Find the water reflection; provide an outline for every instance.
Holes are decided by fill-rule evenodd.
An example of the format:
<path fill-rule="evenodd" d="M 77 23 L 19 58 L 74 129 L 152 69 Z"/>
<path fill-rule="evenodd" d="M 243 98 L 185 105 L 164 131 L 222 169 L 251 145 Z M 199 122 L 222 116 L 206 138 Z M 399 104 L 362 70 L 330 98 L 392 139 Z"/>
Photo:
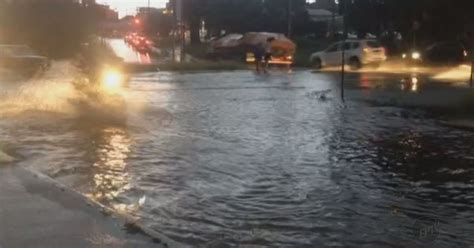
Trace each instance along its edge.
<path fill-rule="evenodd" d="M 400 89 L 403 91 L 407 91 L 415 93 L 419 91 L 419 77 L 415 74 L 414 73 L 411 77 L 407 78 L 403 78 L 400 82 Z"/>
<path fill-rule="evenodd" d="M 139 59 L 140 63 L 145 64 L 151 64 L 151 58 L 149 53 L 139 53 Z"/>
<path fill-rule="evenodd" d="M 416 76 L 412 76 L 411 81 L 411 91 L 413 92 L 417 92 L 418 90 L 418 78 Z"/>
<path fill-rule="evenodd" d="M 109 202 L 115 199 L 122 193 L 130 189 L 130 177 L 128 171 L 127 159 L 130 152 L 130 147 L 131 141 L 127 134 L 124 130 L 117 128 L 106 128 L 100 131 L 95 142 L 94 151 L 96 154 L 96 160 L 93 164 L 93 186 L 87 195 L 92 199 L 99 202 Z"/>

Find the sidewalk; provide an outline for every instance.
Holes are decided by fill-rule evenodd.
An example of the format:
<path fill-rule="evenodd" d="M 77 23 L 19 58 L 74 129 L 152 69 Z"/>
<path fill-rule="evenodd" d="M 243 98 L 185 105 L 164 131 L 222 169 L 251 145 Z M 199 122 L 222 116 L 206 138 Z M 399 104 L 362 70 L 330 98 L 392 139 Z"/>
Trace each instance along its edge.
<path fill-rule="evenodd" d="M 59 187 L 41 179 L 31 172 L 18 166 L 0 165 L 0 248 L 21 247 L 46 247 L 50 248 L 59 247 L 167 247 L 157 240 L 153 240 L 145 235 L 133 230 L 127 231 L 124 227 L 124 222 L 103 213 L 96 206 L 92 206 L 79 195 Z"/>

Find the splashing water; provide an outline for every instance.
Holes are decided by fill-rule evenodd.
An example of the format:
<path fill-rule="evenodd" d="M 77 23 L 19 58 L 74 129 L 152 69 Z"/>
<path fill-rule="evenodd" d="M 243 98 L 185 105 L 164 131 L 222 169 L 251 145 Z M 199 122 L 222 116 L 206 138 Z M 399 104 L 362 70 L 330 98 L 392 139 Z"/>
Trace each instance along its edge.
<path fill-rule="evenodd" d="M 15 115 L 30 111 L 41 111 L 67 114 L 72 113 L 73 109 L 67 101 L 76 95 L 74 88 L 70 83 L 75 78 L 82 76 L 80 72 L 70 62 L 64 61 L 62 62 L 57 62 L 52 65 L 51 69 L 44 73 L 44 75 L 38 76 L 26 81 L 14 82 L 0 82 L 0 94 L 2 98 L 0 101 L 0 116 Z"/>
<path fill-rule="evenodd" d="M 0 164 L 9 163 L 13 162 L 14 160 L 14 158 L 4 152 L 0 150 Z"/>
<path fill-rule="evenodd" d="M 372 73 L 377 74 L 421 74 L 429 76 L 432 80 L 448 82 L 453 83 L 464 83 L 470 79 L 471 66 L 465 64 L 457 66 L 430 66 L 425 64 L 413 65 L 398 61 L 389 61 L 385 62 L 378 67 L 365 66 L 362 68 L 357 70 L 353 70 L 347 67 L 346 66 L 346 71 L 348 72 L 366 74 Z M 323 72 L 340 72 L 342 67 L 334 66 L 332 67 L 327 67 L 320 70 Z"/>
<path fill-rule="evenodd" d="M 69 61 L 54 62 L 52 66 L 48 71 L 29 80 L 13 82 L 0 81 L 0 117 L 16 116 L 31 113 L 47 113 L 58 114 L 67 118 L 74 118 L 91 123 L 123 123 L 125 116 L 125 101 L 123 92 L 117 92 L 113 94 L 107 94 L 92 85 L 87 84 L 82 89 L 76 88 L 73 82 L 83 81 L 86 77 L 82 72 Z"/>
<path fill-rule="evenodd" d="M 465 82 L 470 79 L 471 70 L 471 66 L 467 65 L 462 65 L 457 67 L 456 67 L 447 71 L 440 73 L 434 76 L 433 75 L 433 79 L 438 80 L 444 80 L 461 82 Z"/>

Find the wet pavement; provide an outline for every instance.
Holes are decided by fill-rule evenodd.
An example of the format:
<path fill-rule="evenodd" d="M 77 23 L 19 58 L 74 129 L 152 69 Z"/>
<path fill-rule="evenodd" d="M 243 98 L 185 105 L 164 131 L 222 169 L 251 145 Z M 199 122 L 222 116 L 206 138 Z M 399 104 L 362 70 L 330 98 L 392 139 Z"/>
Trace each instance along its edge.
<path fill-rule="evenodd" d="M 339 76 L 331 72 L 313 73 L 307 70 L 296 70 L 290 73 L 275 70 L 268 76 L 259 76 L 247 71 L 208 73 L 147 73 L 133 75 L 129 89 L 122 93 L 127 105 L 122 109 L 126 118 L 116 118 L 103 107 L 82 109 L 67 98 L 76 98 L 75 93 L 60 91 L 65 100 L 12 108 L 16 101 L 2 100 L 0 118 L 0 139 L 20 157 L 19 166 L 27 166 L 51 177 L 91 198 L 115 209 L 141 218 L 141 223 L 185 246 L 222 247 L 244 246 L 261 247 L 470 247 L 474 242 L 474 197 L 472 190 L 474 186 L 473 153 L 474 133 L 442 126 L 437 116 L 421 109 L 401 108 L 387 100 L 387 94 L 415 99 L 434 92 L 445 92 L 443 97 L 455 94 L 457 99 L 467 91 L 465 82 L 433 82 L 428 75 L 418 75 L 415 88 L 412 74 L 359 73 L 350 75 L 347 82 L 345 104 L 340 101 Z M 374 104 L 374 99 L 379 99 L 382 104 Z"/>
<path fill-rule="evenodd" d="M 130 232 L 126 230 L 123 223 L 102 212 L 94 206 L 84 201 L 81 196 L 68 191 L 38 177 L 34 174 L 19 167 L 10 166 L 0 168 L 0 247 L 165 247 L 157 241 L 155 243 L 151 238 L 136 232 Z"/>

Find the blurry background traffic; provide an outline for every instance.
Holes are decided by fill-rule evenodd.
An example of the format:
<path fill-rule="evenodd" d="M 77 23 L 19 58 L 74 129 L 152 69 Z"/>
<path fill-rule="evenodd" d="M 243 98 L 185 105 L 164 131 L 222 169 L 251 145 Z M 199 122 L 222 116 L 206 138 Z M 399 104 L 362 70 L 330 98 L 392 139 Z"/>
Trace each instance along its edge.
<path fill-rule="evenodd" d="M 118 38 L 123 39 L 138 52 L 165 60 L 180 60 L 203 59 L 209 60 L 224 59 L 239 61 L 248 61 L 249 45 L 256 45 L 247 39 L 253 32 L 291 40 L 292 45 L 284 46 L 283 53 L 276 47 L 274 58 L 287 61 L 296 66 L 314 66 L 315 61 L 310 59 L 312 53 L 324 50 L 336 42 L 346 39 L 366 39 L 379 41 L 389 59 L 404 59 L 411 64 L 427 63 L 439 65 L 464 63 L 469 59 L 473 41 L 473 20 L 470 16 L 474 7 L 472 1 L 464 0 L 454 3 L 446 0 L 430 1 L 416 0 L 412 1 L 380 0 L 371 1 L 367 0 L 347 1 L 321 0 L 316 1 L 296 0 L 249 1 L 217 0 L 208 0 L 168 1 L 163 8 L 150 7 L 150 3 L 144 1 L 142 6 L 131 12 L 119 12 L 111 6 L 98 3 L 93 0 L 67 0 L 21 1 L 1 0 L 0 5 L 0 44 L 29 45 L 39 55 L 54 59 L 61 58 L 69 58 L 78 54 L 82 46 L 99 37 Z"/>

